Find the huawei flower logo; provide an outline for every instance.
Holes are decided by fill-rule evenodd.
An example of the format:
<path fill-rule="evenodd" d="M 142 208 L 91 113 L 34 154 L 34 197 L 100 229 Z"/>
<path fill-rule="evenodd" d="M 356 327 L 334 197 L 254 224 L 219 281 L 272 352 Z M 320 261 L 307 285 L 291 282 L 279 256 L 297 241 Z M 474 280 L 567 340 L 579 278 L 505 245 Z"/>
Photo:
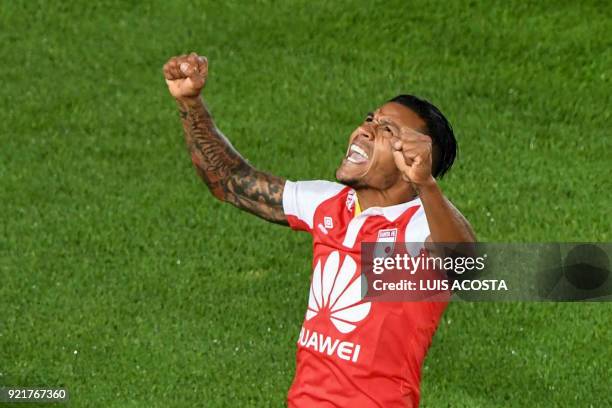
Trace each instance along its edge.
<path fill-rule="evenodd" d="M 341 267 L 339 267 L 339 251 L 334 251 L 328 256 L 322 271 L 320 259 L 318 262 L 313 273 L 308 305 L 308 309 L 306 313 L 306 320 L 309 320 L 324 310 L 328 312 L 332 323 L 342 333 L 348 333 L 354 330 L 357 322 L 361 321 L 368 315 L 371 306 L 370 302 L 361 302 L 361 283 L 359 278 L 351 281 L 356 270 L 356 263 L 349 255 L 345 257 Z"/>

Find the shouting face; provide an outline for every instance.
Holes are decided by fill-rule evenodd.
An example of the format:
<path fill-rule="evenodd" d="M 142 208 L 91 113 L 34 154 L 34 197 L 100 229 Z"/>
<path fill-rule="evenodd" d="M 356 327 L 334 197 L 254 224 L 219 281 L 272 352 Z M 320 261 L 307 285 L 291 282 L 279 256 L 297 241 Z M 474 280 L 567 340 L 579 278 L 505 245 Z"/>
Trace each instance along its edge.
<path fill-rule="evenodd" d="M 392 102 L 385 104 L 374 112 L 368 114 L 363 123 L 351 134 L 346 154 L 336 173 L 337 180 L 356 189 L 363 188 L 371 188 L 379 190 L 385 190 L 402 181 L 401 174 L 394 161 L 392 151 L 392 142 L 402 128 L 406 127 L 421 131 L 425 126 L 425 122 L 415 113 L 410 109 L 398 103 Z"/>

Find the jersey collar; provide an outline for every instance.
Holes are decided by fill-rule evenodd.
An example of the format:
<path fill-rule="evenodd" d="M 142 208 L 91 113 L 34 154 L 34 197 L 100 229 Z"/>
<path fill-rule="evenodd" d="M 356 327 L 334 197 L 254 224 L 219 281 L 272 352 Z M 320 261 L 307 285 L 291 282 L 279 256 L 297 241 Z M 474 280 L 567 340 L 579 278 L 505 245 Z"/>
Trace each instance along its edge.
<path fill-rule="evenodd" d="M 418 196 L 410 201 L 391 206 L 385 207 L 371 207 L 363 211 L 358 215 L 354 217 L 356 218 L 365 217 L 373 215 L 381 215 L 385 217 L 388 221 L 393 222 L 403 214 L 407 209 L 417 205 L 421 205 L 421 201 Z M 355 193 L 355 200 L 357 200 L 357 197 Z"/>

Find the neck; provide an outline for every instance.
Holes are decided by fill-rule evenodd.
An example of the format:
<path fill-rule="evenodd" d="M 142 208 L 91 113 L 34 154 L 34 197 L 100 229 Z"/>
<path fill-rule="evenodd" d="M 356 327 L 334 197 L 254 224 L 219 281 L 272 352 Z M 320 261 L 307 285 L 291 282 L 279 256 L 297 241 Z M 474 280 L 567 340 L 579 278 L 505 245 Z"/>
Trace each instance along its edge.
<path fill-rule="evenodd" d="M 379 190 L 367 187 L 355 189 L 362 212 L 371 207 L 386 207 L 404 203 L 410 201 L 415 198 L 418 194 L 411 184 L 404 184 L 402 185 L 396 185 L 386 190 Z"/>

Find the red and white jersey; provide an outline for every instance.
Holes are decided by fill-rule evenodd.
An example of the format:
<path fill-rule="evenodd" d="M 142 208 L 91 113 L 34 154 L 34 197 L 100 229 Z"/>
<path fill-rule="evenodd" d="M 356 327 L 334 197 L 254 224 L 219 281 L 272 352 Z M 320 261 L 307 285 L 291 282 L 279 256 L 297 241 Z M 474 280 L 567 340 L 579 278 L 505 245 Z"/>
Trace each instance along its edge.
<path fill-rule="evenodd" d="M 288 407 L 385 407 L 417 407 L 419 402 L 419 387 L 422 364 L 446 304 L 429 302 L 370 302 L 362 300 L 360 276 L 361 242 L 424 242 L 429 235 L 429 227 L 419 198 L 396 206 L 368 208 L 355 217 L 355 191 L 350 187 L 327 181 L 311 181 L 295 182 L 287 181 L 284 188 L 283 206 L 288 222 L 293 229 L 311 232 L 313 239 L 313 269 L 308 306 L 297 344 L 295 377 L 288 394 Z"/>

